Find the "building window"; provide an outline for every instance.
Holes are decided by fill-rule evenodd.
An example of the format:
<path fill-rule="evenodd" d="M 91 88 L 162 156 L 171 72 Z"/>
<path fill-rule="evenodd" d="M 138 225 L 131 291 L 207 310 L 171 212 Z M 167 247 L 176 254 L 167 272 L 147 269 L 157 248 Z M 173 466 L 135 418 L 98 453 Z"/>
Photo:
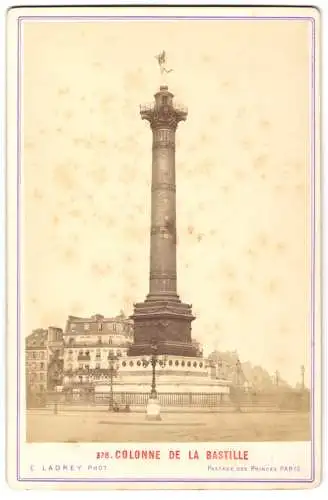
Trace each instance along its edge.
<path fill-rule="evenodd" d="M 189 360 L 187 363 L 188 368 L 189 367 L 191 367 L 191 363 Z"/>
<path fill-rule="evenodd" d="M 74 366 L 70 363 L 69 365 L 68 363 L 68 370 L 71 371 L 72 371 L 73 367 Z"/>
<path fill-rule="evenodd" d="M 118 348 L 116 355 L 118 356 L 116 357 L 121 357 L 122 355 L 121 349 L 120 351 Z"/>
<path fill-rule="evenodd" d="M 139 359 L 137 362 L 137 366 L 141 366 L 141 362 Z"/>
<path fill-rule="evenodd" d="M 134 364 L 133 361 L 130 361 L 129 364 L 130 367 L 133 367 Z"/>
<path fill-rule="evenodd" d="M 42 350 L 40 353 L 40 359 L 44 359 L 44 353 Z"/>
<path fill-rule="evenodd" d="M 79 363 L 79 368 L 80 370 L 83 369 L 83 364 L 81 363 Z"/>
<path fill-rule="evenodd" d="M 201 368 L 203 367 L 203 363 L 201 362 L 199 365 L 200 369 Z"/>
<path fill-rule="evenodd" d="M 84 330 L 87 330 L 85 331 L 89 330 L 90 326 L 89 323 L 85 323 L 84 326 Z"/>
<path fill-rule="evenodd" d="M 34 350 L 32 353 L 32 359 L 37 359 L 37 354 Z"/>
<path fill-rule="evenodd" d="M 175 366 L 179 366 L 179 362 L 177 359 L 175 362 Z"/>
<path fill-rule="evenodd" d="M 101 344 L 102 342 L 102 337 L 100 336 L 99 335 L 97 340 L 98 344 Z"/>
<path fill-rule="evenodd" d="M 96 363 L 96 369 L 100 369 L 100 363 Z"/>
<path fill-rule="evenodd" d="M 196 369 L 197 365 L 197 362 L 194 362 L 193 364 L 193 368 L 194 366 Z"/>
<path fill-rule="evenodd" d="M 40 392 L 44 392 L 44 386 L 42 383 L 40 386 Z"/>
<path fill-rule="evenodd" d="M 44 368 L 44 364 L 42 361 L 40 364 L 40 369 L 43 370 Z"/>
<path fill-rule="evenodd" d="M 73 322 L 71 325 L 71 330 L 75 330 L 76 326 L 75 322 L 74 324 Z"/>
<path fill-rule="evenodd" d="M 85 364 L 85 369 L 88 370 L 89 370 L 89 364 Z"/>
<path fill-rule="evenodd" d="M 68 352 L 69 355 L 73 355 L 73 350 L 70 349 Z"/>
<path fill-rule="evenodd" d="M 173 362 L 172 360 L 169 360 L 169 364 L 168 362 L 169 366 L 172 366 Z"/>
<path fill-rule="evenodd" d="M 123 368 L 124 367 L 126 367 L 126 363 L 124 360 L 122 363 Z"/>
<path fill-rule="evenodd" d="M 44 379 L 44 373 L 40 373 L 40 380 L 43 381 Z"/>
<path fill-rule="evenodd" d="M 182 367 L 186 366 L 185 365 L 185 361 L 182 361 L 181 364 Z"/>

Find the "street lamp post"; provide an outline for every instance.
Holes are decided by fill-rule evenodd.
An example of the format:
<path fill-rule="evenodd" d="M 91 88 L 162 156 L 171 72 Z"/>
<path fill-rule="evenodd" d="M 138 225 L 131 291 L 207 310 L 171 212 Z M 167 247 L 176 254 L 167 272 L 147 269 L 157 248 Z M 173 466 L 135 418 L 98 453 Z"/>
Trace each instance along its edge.
<path fill-rule="evenodd" d="M 238 357 L 236 364 L 236 386 L 237 390 L 236 393 L 237 397 L 236 406 L 236 410 L 237 412 L 241 412 L 241 400 L 240 402 L 241 396 L 241 389 L 242 385 L 241 383 L 242 369 L 241 364 L 239 359 Z"/>
<path fill-rule="evenodd" d="M 249 401 L 250 399 L 250 394 L 251 384 L 247 381 L 249 380 L 245 380 L 244 385 L 244 390 L 247 396 L 247 400 Z"/>
<path fill-rule="evenodd" d="M 115 357 L 111 352 L 108 355 L 109 366 L 110 384 L 110 395 L 109 406 L 108 411 L 113 411 L 114 407 L 113 384 L 113 379 L 115 372 L 116 374 L 116 370 L 114 367 L 114 363 L 117 359 L 116 355 Z"/>
<path fill-rule="evenodd" d="M 241 377 L 242 371 L 241 364 L 239 359 L 237 359 L 236 366 L 236 384 L 239 388 L 241 385 Z"/>
<path fill-rule="evenodd" d="M 158 399 L 157 398 L 156 381 L 156 375 L 157 355 L 157 350 L 158 350 L 156 342 L 152 342 L 151 347 L 151 351 L 152 355 L 151 356 L 152 376 L 152 380 L 150 398 L 154 400 Z"/>
<path fill-rule="evenodd" d="M 280 375 L 277 369 L 275 372 L 275 380 L 276 388 L 278 389 L 280 382 Z"/>
<path fill-rule="evenodd" d="M 54 402 L 54 414 L 58 414 L 58 395 L 56 391 L 57 386 L 59 386 L 61 380 L 63 375 L 63 369 L 56 364 L 51 366 L 50 374 L 48 373 L 49 379 L 48 377 L 47 384 L 47 389 L 51 391 L 55 391 L 53 392 Z M 49 394 L 48 390 L 47 393 Z"/>
<path fill-rule="evenodd" d="M 151 353 L 152 378 L 151 391 L 146 410 L 146 416 L 147 420 L 161 420 L 160 411 L 160 405 L 157 392 L 156 385 L 156 367 L 158 360 L 157 354 L 158 348 L 156 339 L 152 339 L 150 347 Z"/>
<path fill-rule="evenodd" d="M 221 359 L 219 359 L 217 363 L 217 378 L 221 379 L 222 378 L 222 374 L 223 364 Z"/>
<path fill-rule="evenodd" d="M 304 393 L 305 387 L 305 368 L 303 364 L 301 367 L 301 389 Z"/>

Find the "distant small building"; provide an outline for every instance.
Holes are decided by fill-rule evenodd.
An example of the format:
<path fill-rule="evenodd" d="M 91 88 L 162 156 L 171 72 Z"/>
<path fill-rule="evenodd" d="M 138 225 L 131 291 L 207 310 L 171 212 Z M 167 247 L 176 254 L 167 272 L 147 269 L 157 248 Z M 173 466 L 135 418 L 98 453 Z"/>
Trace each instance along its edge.
<path fill-rule="evenodd" d="M 48 368 L 48 329 L 35 329 L 26 339 L 26 382 L 27 392 L 39 393 L 47 390 Z"/>
<path fill-rule="evenodd" d="M 203 349 L 201 344 L 197 340 L 192 338 L 191 341 L 193 346 L 195 347 L 197 355 L 200 356 L 204 355 L 203 354 Z"/>

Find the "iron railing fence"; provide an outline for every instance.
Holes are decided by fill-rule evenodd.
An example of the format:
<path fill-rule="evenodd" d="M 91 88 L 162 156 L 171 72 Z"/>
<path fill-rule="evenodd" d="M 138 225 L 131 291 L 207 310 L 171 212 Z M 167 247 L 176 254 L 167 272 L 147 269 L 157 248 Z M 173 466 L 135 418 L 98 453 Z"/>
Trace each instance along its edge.
<path fill-rule="evenodd" d="M 240 408 L 246 408 L 253 409 L 264 407 L 298 411 L 309 411 L 310 407 L 310 397 L 308 392 L 291 392 L 285 393 L 279 392 L 279 393 L 243 394 L 239 395 L 235 393 L 227 395 L 220 393 L 158 393 L 158 398 L 161 406 L 167 407 L 198 408 L 217 408 L 229 406 Z M 27 398 L 27 408 L 38 408 L 57 405 L 64 406 L 75 406 L 77 407 L 85 405 L 98 407 L 110 405 L 111 399 L 111 392 L 101 393 L 90 391 L 85 393 L 79 392 L 52 392 L 34 393 Z M 113 402 L 119 407 L 145 407 L 149 399 L 149 393 L 133 392 L 113 392 Z"/>

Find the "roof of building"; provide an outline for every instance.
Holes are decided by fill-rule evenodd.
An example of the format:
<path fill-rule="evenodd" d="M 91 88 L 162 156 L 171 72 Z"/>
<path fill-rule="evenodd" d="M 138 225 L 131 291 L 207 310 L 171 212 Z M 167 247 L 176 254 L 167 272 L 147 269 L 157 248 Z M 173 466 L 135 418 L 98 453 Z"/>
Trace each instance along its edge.
<path fill-rule="evenodd" d="M 132 320 L 128 317 L 122 312 L 120 313 L 122 314 L 112 317 L 106 317 L 100 314 L 96 314 L 92 315 L 89 317 L 84 317 L 69 315 L 68 318 L 68 322 L 72 323 L 73 322 L 79 323 L 96 322 L 119 322 L 132 323 Z"/>
<path fill-rule="evenodd" d="M 47 347 L 46 346 L 46 345 L 48 337 L 48 330 L 46 329 L 35 329 L 37 330 L 33 330 L 31 334 L 27 336 L 25 340 L 27 348 Z"/>

